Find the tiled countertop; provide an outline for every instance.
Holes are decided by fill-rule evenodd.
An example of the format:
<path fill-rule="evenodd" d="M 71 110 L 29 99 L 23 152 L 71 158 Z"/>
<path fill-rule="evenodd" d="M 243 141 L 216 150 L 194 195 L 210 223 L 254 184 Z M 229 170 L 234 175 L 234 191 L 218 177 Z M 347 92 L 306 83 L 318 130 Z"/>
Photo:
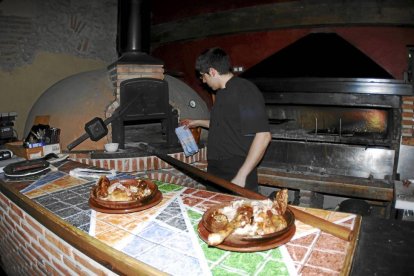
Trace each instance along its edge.
<path fill-rule="evenodd" d="M 321 232 L 296 220 L 296 233 L 288 243 L 275 249 L 251 253 L 232 252 L 210 247 L 199 238 L 197 228 L 203 212 L 213 205 L 238 198 L 237 197 L 189 188 L 169 183 L 154 181 L 163 195 L 162 201 L 154 207 L 139 212 L 124 214 L 110 214 L 98 212 L 90 208 L 88 204 L 90 190 L 96 181 L 76 178 L 57 170 L 42 177 L 21 191 L 22 193 L 64 220 L 106 244 L 164 272 L 173 275 L 337 275 L 349 271 L 349 260 L 354 250 L 351 243 Z M 333 222 L 353 228 L 357 220 L 356 215 L 316 209 L 301 209 Z M 121 177 L 133 177 L 124 173 Z"/>

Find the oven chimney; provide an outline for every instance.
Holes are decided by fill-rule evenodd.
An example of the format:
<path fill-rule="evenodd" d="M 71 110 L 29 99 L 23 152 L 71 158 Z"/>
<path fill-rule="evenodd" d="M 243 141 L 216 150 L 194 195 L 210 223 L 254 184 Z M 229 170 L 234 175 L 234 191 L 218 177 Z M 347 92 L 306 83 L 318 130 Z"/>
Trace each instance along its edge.
<path fill-rule="evenodd" d="M 150 43 L 151 9 L 150 0 L 118 0 L 118 24 L 117 33 L 117 50 L 119 57 L 117 61 L 118 64 L 140 64 L 163 65 L 163 62 L 149 55 L 150 49 Z"/>

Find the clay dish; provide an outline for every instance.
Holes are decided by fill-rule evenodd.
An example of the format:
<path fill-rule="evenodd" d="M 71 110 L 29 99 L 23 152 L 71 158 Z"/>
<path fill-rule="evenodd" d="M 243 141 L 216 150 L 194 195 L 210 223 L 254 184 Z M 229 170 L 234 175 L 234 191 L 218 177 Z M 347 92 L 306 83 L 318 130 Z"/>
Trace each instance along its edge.
<path fill-rule="evenodd" d="M 264 241 L 270 239 L 274 239 L 285 234 L 287 231 L 288 233 L 293 226 L 294 228 L 295 219 L 294 215 L 288 208 L 283 216 L 287 223 L 287 227 L 279 231 L 274 232 L 269 234 L 252 236 L 250 235 L 242 235 L 232 234 L 225 240 L 240 241 L 259 241 L 257 242 Z M 226 204 L 221 204 L 215 205 L 209 208 L 203 215 L 201 222 L 205 228 L 208 232 L 213 233 L 224 228 L 225 224 L 217 223 L 213 218 L 213 214 L 220 209 L 227 206 L 232 205 L 228 203 Z"/>
<path fill-rule="evenodd" d="M 105 200 L 95 196 L 95 189 L 97 189 L 97 186 L 93 186 L 90 193 L 90 199 L 96 204 L 102 207 L 112 209 L 127 209 L 136 208 L 144 205 L 148 203 L 155 195 L 158 191 L 158 188 L 156 184 L 149 180 L 142 180 L 146 183 L 151 192 L 148 196 L 140 200 L 122 201 L 115 201 Z M 139 182 L 135 179 L 115 179 L 111 180 L 111 184 L 117 181 L 118 182 L 125 186 L 135 185 Z"/>

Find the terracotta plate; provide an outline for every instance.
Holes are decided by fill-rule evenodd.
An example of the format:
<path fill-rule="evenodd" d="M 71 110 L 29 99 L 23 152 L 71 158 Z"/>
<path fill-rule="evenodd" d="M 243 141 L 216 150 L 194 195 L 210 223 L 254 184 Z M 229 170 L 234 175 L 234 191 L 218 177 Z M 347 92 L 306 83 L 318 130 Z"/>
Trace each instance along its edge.
<path fill-rule="evenodd" d="M 99 187 L 93 186 L 90 193 L 90 198 L 95 204 L 105 208 L 112 209 L 117 209 L 121 210 L 135 208 L 146 205 L 152 200 L 158 191 L 158 188 L 156 184 L 149 180 L 144 180 L 151 192 L 148 196 L 140 200 L 122 201 L 116 201 L 104 200 L 99 198 L 95 196 L 95 190 Z M 116 179 L 111 181 L 111 184 L 115 182 L 115 181 L 119 182 L 124 185 L 133 185 L 137 183 L 137 179 Z"/>
<path fill-rule="evenodd" d="M 273 233 L 262 235 L 253 236 L 245 235 L 239 235 L 233 234 L 229 236 L 226 240 L 236 241 L 262 241 L 276 238 L 283 235 L 287 232 L 294 226 L 295 218 L 293 214 L 288 208 L 283 216 L 287 223 L 287 227 L 279 231 Z M 205 229 L 210 233 L 214 232 L 211 226 L 212 214 L 217 210 L 230 205 L 228 204 L 220 204 L 211 207 L 204 213 L 201 221 Z"/>
<path fill-rule="evenodd" d="M 157 191 L 153 197 L 148 201 L 144 204 L 141 204 L 134 207 L 130 207 L 122 209 L 115 209 L 109 208 L 105 206 L 100 205 L 94 198 L 90 197 L 89 202 L 89 206 L 93 209 L 100 212 L 104 213 L 117 214 L 123 214 L 128 213 L 137 212 L 148 209 L 160 203 L 163 197 L 161 192 L 158 189 Z"/>
<path fill-rule="evenodd" d="M 281 235 L 276 237 L 263 240 L 248 241 L 238 240 L 232 240 L 227 238 L 224 242 L 220 244 L 215 246 L 216 247 L 225 250 L 239 252 L 254 252 L 267 250 L 271 249 L 276 248 L 290 241 L 294 234 L 296 229 L 295 225 L 292 225 L 286 232 Z M 201 220 L 198 226 L 199 235 L 201 239 L 207 243 L 208 239 L 208 235 L 211 233 L 206 229 Z"/>

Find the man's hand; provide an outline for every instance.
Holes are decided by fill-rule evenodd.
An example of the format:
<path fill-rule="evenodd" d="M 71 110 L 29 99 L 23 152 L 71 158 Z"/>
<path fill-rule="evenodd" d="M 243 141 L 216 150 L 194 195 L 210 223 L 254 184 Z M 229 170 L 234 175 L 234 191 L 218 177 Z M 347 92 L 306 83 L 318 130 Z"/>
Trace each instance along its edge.
<path fill-rule="evenodd" d="M 231 180 L 232 183 L 244 188 L 246 183 L 246 177 L 241 177 L 243 176 L 236 175 L 236 177 Z"/>
<path fill-rule="evenodd" d="M 241 187 L 245 187 L 246 179 L 250 172 L 255 168 L 262 158 L 265 152 L 267 147 L 271 140 L 271 136 L 270 132 L 259 132 L 261 133 L 256 133 L 255 137 L 250 148 L 246 159 L 236 175 L 231 182 Z"/>

